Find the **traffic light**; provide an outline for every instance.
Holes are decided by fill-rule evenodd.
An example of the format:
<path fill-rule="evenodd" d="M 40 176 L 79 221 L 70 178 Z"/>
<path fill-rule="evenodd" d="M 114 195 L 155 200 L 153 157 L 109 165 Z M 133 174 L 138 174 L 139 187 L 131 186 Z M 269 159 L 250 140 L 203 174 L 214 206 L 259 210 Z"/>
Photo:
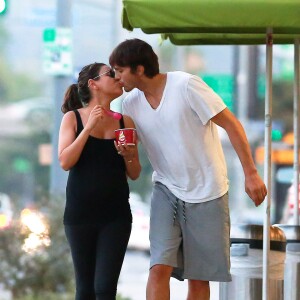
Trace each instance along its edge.
<path fill-rule="evenodd" d="M 271 133 L 271 137 L 272 141 L 278 141 L 282 140 L 282 132 L 280 130 L 276 129 L 272 129 Z"/>
<path fill-rule="evenodd" d="M 6 13 L 7 9 L 7 4 L 8 0 L 0 0 L 0 15 L 4 15 Z"/>

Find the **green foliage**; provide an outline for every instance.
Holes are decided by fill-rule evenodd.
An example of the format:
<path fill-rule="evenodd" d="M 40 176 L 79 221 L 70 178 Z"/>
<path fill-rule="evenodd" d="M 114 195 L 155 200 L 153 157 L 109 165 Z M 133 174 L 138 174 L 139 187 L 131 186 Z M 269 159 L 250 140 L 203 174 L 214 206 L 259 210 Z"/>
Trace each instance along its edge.
<path fill-rule="evenodd" d="M 35 209 L 42 212 L 49 225 L 51 243 L 49 247 L 44 246 L 40 247 L 38 251 L 31 253 L 26 253 L 22 248 L 24 241 L 28 234 L 21 225 L 18 212 L 11 227 L 5 230 L 0 231 L 0 282 L 4 285 L 5 289 L 11 291 L 14 300 L 74 300 L 74 274 L 69 247 L 66 239 L 62 222 L 64 207 L 64 199 L 59 198 L 53 199 L 46 197 L 42 197 Z M 129 298 L 125 298 L 118 294 L 116 300 L 130 300 Z"/>
<path fill-rule="evenodd" d="M 31 77 L 26 73 L 25 69 L 23 73 L 15 72 L 10 65 L 5 55 L 6 46 L 9 40 L 9 36 L 3 22 L 0 22 L 0 53 L 1 57 L 0 64 L 0 105 L 2 105 L 14 102 L 18 100 L 28 98 L 42 94 L 42 84 Z"/>
<path fill-rule="evenodd" d="M 1 21 L 0 24 L 0 51 L 1 57 L 4 51 L 5 47 L 6 43 L 7 45 L 8 39 L 8 34 L 3 25 Z"/>
<path fill-rule="evenodd" d="M 16 300 L 74 300 L 74 296 L 69 294 L 57 295 L 59 294 L 51 293 L 44 293 L 42 296 L 37 298 L 37 297 L 28 296 L 22 297 L 15 299 Z M 121 296 L 123 295 L 117 295 L 116 300 L 132 300 L 129 298 L 125 298 Z"/>
<path fill-rule="evenodd" d="M 17 217 L 10 228 L 0 231 L 0 280 L 7 290 L 11 290 L 14 299 L 24 299 L 23 296 L 34 297 L 31 299 L 55 299 L 53 298 L 46 298 L 45 295 L 53 293 L 62 294 L 73 290 L 73 270 L 68 247 L 65 237 L 62 224 L 62 201 L 49 201 L 45 196 L 40 202 L 41 207 L 37 208 L 42 210 L 48 222 L 49 222 L 51 243 L 49 247 L 45 246 L 41 246 L 36 252 L 28 253 L 23 250 L 24 239 L 28 237 L 28 233 L 22 228 L 20 220 L 17 213 Z"/>
<path fill-rule="evenodd" d="M 33 97 L 42 94 L 41 84 L 25 73 L 17 73 L 12 70 L 7 61 L 1 59 L 0 64 L 0 105 L 2 105 L 14 102 L 18 100 Z"/>
<path fill-rule="evenodd" d="M 1 167 L 0 178 L 0 191 L 5 192 L 15 198 L 21 198 L 24 191 L 24 189 L 30 189 L 28 180 L 32 177 L 33 183 L 32 200 L 36 199 L 41 191 L 48 191 L 49 185 L 49 166 L 41 166 L 39 162 L 39 155 L 38 150 L 40 144 L 50 142 L 50 134 L 46 132 L 33 132 L 31 135 L 23 137 L 7 138 L 0 141 L 0 163 Z M 29 169 L 27 173 L 20 172 L 16 166 L 16 162 L 20 159 L 27 162 Z"/>
<path fill-rule="evenodd" d="M 14 299 L 17 300 L 74 300 L 74 295 L 70 294 L 66 294 L 60 295 L 56 293 L 50 293 L 45 292 L 42 296 L 22 296 Z"/>
<path fill-rule="evenodd" d="M 125 298 L 121 295 L 118 294 L 116 298 L 116 300 L 131 300 L 131 298 L 129 298 L 125 297 Z"/>

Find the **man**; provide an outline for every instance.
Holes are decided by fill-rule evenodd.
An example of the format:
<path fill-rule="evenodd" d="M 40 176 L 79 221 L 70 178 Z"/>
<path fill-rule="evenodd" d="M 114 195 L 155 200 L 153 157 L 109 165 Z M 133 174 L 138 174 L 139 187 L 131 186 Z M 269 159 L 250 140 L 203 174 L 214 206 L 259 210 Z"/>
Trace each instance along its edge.
<path fill-rule="evenodd" d="M 198 77 L 184 72 L 169 72 L 165 74 L 159 72 L 158 58 L 149 44 L 139 39 L 131 39 L 123 42 L 116 47 L 110 57 L 110 63 L 116 72 L 116 76 L 128 94 L 123 103 L 123 113 L 130 116 L 135 122 L 139 138 L 145 149 L 154 171 L 153 176 L 154 187 L 151 202 L 150 243 L 150 270 L 146 292 L 148 300 L 170 300 L 169 282 L 171 275 L 179 280 L 188 279 L 188 300 L 209 300 L 209 281 L 230 281 L 230 241 L 229 237 L 230 223 L 228 207 L 228 183 L 226 165 L 216 125 L 224 127 L 241 162 L 245 176 L 245 190 L 257 207 L 262 203 L 267 193 L 266 188 L 256 169 L 245 133 L 240 123 L 226 107 L 221 98 Z"/>

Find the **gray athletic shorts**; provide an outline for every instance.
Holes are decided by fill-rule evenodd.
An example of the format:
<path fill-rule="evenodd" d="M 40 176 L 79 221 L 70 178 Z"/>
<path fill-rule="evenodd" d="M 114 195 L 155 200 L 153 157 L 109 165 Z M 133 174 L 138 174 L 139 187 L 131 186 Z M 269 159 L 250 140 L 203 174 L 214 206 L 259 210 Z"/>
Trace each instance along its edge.
<path fill-rule="evenodd" d="M 152 195 L 151 206 L 150 235 L 150 250 L 151 254 L 150 263 L 150 268 L 158 264 L 168 265 L 174 267 L 172 276 L 180 280 L 188 279 L 208 281 L 215 281 L 226 282 L 231 281 L 230 268 L 230 219 L 228 205 L 228 194 L 214 200 L 202 203 L 190 203 L 184 202 L 175 197 L 163 184 L 157 182 L 154 186 Z"/>

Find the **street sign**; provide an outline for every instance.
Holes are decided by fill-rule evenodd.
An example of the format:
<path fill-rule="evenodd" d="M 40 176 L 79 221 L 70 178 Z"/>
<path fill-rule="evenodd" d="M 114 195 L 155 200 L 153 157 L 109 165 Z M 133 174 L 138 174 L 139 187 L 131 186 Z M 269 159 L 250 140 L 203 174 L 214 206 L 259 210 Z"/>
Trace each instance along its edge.
<path fill-rule="evenodd" d="M 6 13 L 7 7 L 7 0 L 0 0 L 0 15 L 4 15 Z"/>
<path fill-rule="evenodd" d="M 69 28 L 49 28 L 44 30 L 43 35 L 44 52 L 43 53 L 43 69 L 46 74 L 53 75 L 69 75 L 73 74 L 72 57 L 72 30 Z"/>
<path fill-rule="evenodd" d="M 18 157 L 13 160 L 13 169 L 18 173 L 28 174 L 29 173 L 31 169 L 31 165 L 30 161 L 26 158 L 20 157 Z"/>
<path fill-rule="evenodd" d="M 205 83 L 211 87 L 223 100 L 229 110 L 233 111 L 234 109 L 233 93 L 234 91 L 234 83 L 233 76 L 229 74 L 202 74 L 201 77 Z"/>
<path fill-rule="evenodd" d="M 274 74 L 274 78 L 278 80 L 289 81 L 293 81 L 294 77 L 294 45 L 292 45 L 286 44 L 288 45 L 277 45 L 276 51 L 274 54 L 277 60 L 278 66 L 278 72 Z"/>

